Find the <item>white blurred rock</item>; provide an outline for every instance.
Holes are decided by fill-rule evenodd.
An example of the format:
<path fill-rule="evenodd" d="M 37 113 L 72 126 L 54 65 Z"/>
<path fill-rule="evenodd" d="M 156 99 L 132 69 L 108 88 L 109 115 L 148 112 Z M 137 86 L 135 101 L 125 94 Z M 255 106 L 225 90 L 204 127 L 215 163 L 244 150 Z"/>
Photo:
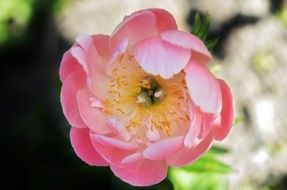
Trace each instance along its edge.
<path fill-rule="evenodd" d="M 73 41 L 76 36 L 83 34 L 111 34 L 114 29 L 122 20 L 125 16 L 130 14 L 135 11 L 148 8 L 163 8 L 167 10 L 173 14 L 180 29 L 185 30 L 187 29 L 186 21 L 185 19 L 188 13 L 188 7 L 184 5 L 186 1 L 162 0 L 156 0 L 158 1 L 150 0 L 93 0 L 75 0 L 58 16 L 57 20 L 60 30 L 68 40 Z"/>

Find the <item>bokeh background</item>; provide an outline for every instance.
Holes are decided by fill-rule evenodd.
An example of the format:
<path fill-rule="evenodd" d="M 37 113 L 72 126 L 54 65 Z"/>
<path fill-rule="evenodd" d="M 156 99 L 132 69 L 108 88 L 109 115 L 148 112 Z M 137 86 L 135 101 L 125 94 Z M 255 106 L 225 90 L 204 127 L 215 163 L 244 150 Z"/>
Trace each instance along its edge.
<path fill-rule="evenodd" d="M 1 173 L 5 175 L 1 178 L 0 189 L 10 189 L 17 187 L 23 189 L 141 189 L 164 190 L 174 189 L 225 190 L 287 190 L 287 19 L 287 0 L 281 0 L 90 0 L 0 0 L 0 40 L 1 88 L 0 92 L 1 144 Z M 99 33 L 110 34 L 123 17 L 134 11 L 150 7 L 161 7 L 171 12 L 175 17 L 180 29 L 186 31 L 191 31 L 194 13 L 198 11 L 204 14 L 208 13 L 212 18 L 213 23 L 208 38 L 220 38 L 213 52 L 214 62 L 213 71 L 230 84 L 236 99 L 237 115 L 236 121 L 229 137 L 218 145 L 209 156 L 196 162 L 195 167 L 184 170 L 171 170 L 168 178 L 163 182 L 152 187 L 140 188 L 131 187 L 113 176 L 108 168 L 97 168 L 88 166 L 78 159 L 71 148 L 69 141 L 69 126 L 62 113 L 59 100 L 60 86 L 58 71 L 61 57 L 74 41 L 75 37 L 81 34 L 90 34 Z M 212 158 L 215 153 L 217 161 Z"/>

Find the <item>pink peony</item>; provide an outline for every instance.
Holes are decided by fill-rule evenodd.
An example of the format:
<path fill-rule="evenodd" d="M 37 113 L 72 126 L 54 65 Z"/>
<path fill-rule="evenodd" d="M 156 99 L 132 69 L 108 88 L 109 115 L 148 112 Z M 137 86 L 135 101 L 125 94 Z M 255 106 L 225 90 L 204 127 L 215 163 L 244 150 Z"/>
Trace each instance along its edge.
<path fill-rule="evenodd" d="M 109 166 L 114 174 L 127 183 L 137 186 L 146 186 L 155 184 L 160 182 L 166 177 L 168 166 L 178 167 L 189 164 L 209 149 L 213 140 L 223 140 L 229 132 L 234 119 L 234 100 L 229 87 L 223 80 L 217 79 L 207 70 L 207 65 L 212 59 L 211 55 L 201 40 L 189 33 L 178 30 L 176 23 L 172 15 L 163 9 L 148 9 L 136 12 L 129 16 L 125 17 L 121 24 L 117 27 L 111 36 L 105 35 L 88 35 L 77 38 L 76 43 L 64 54 L 60 68 L 60 78 L 63 84 L 61 94 L 61 101 L 64 113 L 71 126 L 70 139 L 75 152 L 83 161 L 92 166 Z"/>

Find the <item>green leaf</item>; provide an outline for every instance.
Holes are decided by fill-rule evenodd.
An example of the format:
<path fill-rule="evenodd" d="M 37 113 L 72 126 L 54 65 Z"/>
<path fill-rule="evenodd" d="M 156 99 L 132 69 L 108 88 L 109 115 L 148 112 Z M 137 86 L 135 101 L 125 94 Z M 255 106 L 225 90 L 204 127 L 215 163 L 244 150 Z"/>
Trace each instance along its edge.
<path fill-rule="evenodd" d="M 229 152 L 230 151 L 226 148 L 213 145 L 208 152 L 210 154 L 218 155 L 219 154 L 225 154 Z"/>
<path fill-rule="evenodd" d="M 213 156 L 206 154 L 206 155 L 200 158 L 195 162 L 190 165 L 182 167 L 181 169 L 184 170 L 191 172 L 198 173 L 218 173 L 216 174 L 223 173 L 221 174 L 229 173 L 231 170 L 230 166 L 227 165 L 221 162 Z"/>
<path fill-rule="evenodd" d="M 197 36 L 199 33 L 201 29 L 201 21 L 200 14 L 197 12 L 195 15 L 194 19 L 194 23 L 192 33 Z"/>
<path fill-rule="evenodd" d="M 227 190 L 228 188 L 228 183 L 226 175 L 218 174 L 201 173 L 201 174 L 196 173 L 192 173 L 185 171 L 172 168 L 172 169 L 169 170 L 169 176 L 168 176 L 170 180 L 173 184 L 175 190 Z"/>
<path fill-rule="evenodd" d="M 218 42 L 219 38 L 216 38 L 211 40 L 205 41 L 204 42 L 209 51 L 213 50 L 216 45 Z"/>
<path fill-rule="evenodd" d="M 209 15 L 206 15 L 204 18 L 204 19 L 201 25 L 200 32 L 197 36 L 203 41 L 205 40 L 209 32 L 211 24 L 211 19 Z"/>
<path fill-rule="evenodd" d="M 196 12 L 194 18 L 194 20 L 191 33 L 198 37 L 198 38 L 202 40 L 210 52 L 214 47 L 215 47 L 218 41 L 218 38 L 209 40 L 206 40 L 207 37 L 210 30 L 211 24 L 211 17 L 208 15 L 204 15 L 203 18 L 203 20 L 198 12 Z"/>

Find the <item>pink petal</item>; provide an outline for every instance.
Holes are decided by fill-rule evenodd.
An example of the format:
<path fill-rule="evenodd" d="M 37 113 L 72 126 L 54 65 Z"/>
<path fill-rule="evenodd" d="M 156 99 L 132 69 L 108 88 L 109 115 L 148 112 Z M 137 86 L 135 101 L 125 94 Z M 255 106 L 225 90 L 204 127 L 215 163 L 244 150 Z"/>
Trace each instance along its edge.
<path fill-rule="evenodd" d="M 100 35 L 95 35 L 91 36 L 93 41 L 93 44 L 95 48 L 97 51 L 98 55 L 102 58 L 109 59 L 111 57 L 112 53 L 110 49 L 110 36 L 106 35 L 104 35 L 98 34 Z M 102 64 L 104 64 L 103 62 Z"/>
<path fill-rule="evenodd" d="M 191 98 L 196 105 L 200 107 L 201 111 L 204 112 L 216 114 L 220 113 L 222 106 L 222 99 L 220 87 L 218 82 L 216 78 L 210 73 L 206 67 L 196 62 L 192 61 L 191 61 L 187 67 L 185 69 L 186 77 L 186 81 L 189 92 L 189 94 Z"/>
<path fill-rule="evenodd" d="M 64 80 L 61 91 L 61 95 L 60 95 L 63 112 L 70 124 L 74 127 L 84 128 L 88 126 L 84 123 L 79 113 L 79 110 L 77 102 L 76 95 L 79 89 L 83 88 L 85 85 L 85 80 L 86 76 L 82 70 L 79 70 L 72 73 Z"/>
<path fill-rule="evenodd" d="M 137 42 L 138 42 L 144 39 L 157 35 L 156 24 L 156 18 L 155 16 L 152 12 L 148 11 L 139 11 L 141 12 L 136 12 L 129 16 L 124 18 L 123 22 L 116 28 L 112 35 L 112 37 L 111 46 L 113 50 L 121 40 L 127 37 L 131 46 Z"/>
<path fill-rule="evenodd" d="M 129 164 L 140 160 L 141 158 L 142 160 L 142 154 L 141 152 L 137 152 L 137 153 L 132 154 L 124 158 L 121 162 L 123 164 Z"/>
<path fill-rule="evenodd" d="M 143 159 L 143 160 L 135 162 L 124 167 L 116 166 L 111 164 L 111 169 L 115 175 L 124 181 L 132 185 L 137 186 L 148 186 L 156 184 L 164 180 L 167 174 L 167 165 L 165 161 L 155 161 L 147 160 Z"/>
<path fill-rule="evenodd" d="M 163 9 L 155 8 L 151 8 L 153 9 L 147 9 L 147 11 L 151 11 L 156 17 L 156 23 L 157 29 L 159 33 L 170 30 L 177 30 L 177 26 L 176 22 L 174 18 L 170 13 Z"/>
<path fill-rule="evenodd" d="M 90 135 L 92 142 L 93 145 L 102 157 L 110 163 L 114 165 L 122 165 L 122 160 L 128 156 L 134 154 L 136 150 L 137 149 L 132 149 L 137 147 L 131 147 L 133 146 L 132 144 L 130 148 L 124 141 L 116 140 L 112 140 L 111 137 L 105 137 L 102 135 L 91 133 Z"/>
<path fill-rule="evenodd" d="M 60 70 L 59 72 L 60 76 L 60 80 L 63 82 L 68 76 L 70 74 L 78 70 L 82 69 L 82 67 L 78 62 L 71 54 L 71 50 L 68 50 L 63 56 L 60 66 Z"/>
<path fill-rule="evenodd" d="M 73 147 L 75 152 L 79 158 L 80 158 L 85 162 L 90 165 L 97 166 L 107 166 L 110 164 L 102 158 L 94 148 L 91 143 L 89 133 L 89 129 L 81 129 L 73 127 L 72 127 L 70 132 L 70 136 L 72 147 Z"/>
<path fill-rule="evenodd" d="M 222 106 L 222 110 L 220 114 L 221 116 L 221 125 L 217 125 L 213 127 L 213 134 L 215 139 L 218 140 L 223 140 L 228 134 L 229 133 L 234 120 L 235 114 L 235 110 L 234 99 L 230 89 L 228 85 L 222 80 L 218 79 L 221 88 L 222 96 L 222 101 L 223 105 Z"/>
<path fill-rule="evenodd" d="M 176 167 L 179 167 L 190 163 L 196 159 L 210 148 L 212 140 L 213 140 L 212 133 L 209 133 L 206 137 L 206 138 L 201 141 L 198 145 L 190 148 L 186 147 L 181 150 L 173 155 L 173 156 L 168 157 L 167 161 L 169 165 Z"/>
<path fill-rule="evenodd" d="M 197 145 L 197 140 L 199 136 L 200 131 L 202 126 L 202 115 L 198 109 L 193 105 L 191 105 L 193 109 L 193 110 L 190 114 L 191 118 L 191 122 L 188 133 L 187 134 L 184 139 L 184 145 L 189 148 L 191 148 L 196 145 Z"/>
<path fill-rule="evenodd" d="M 166 158 L 167 156 L 171 155 L 176 152 L 181 148 L 183 147 L 183 137 L 181 136 L 177 136 L 179 137 L 174 137 L 162 140 L 158 142 L 148 145 L 148 146 L 143 152 L 143 156 L 148 159 L 155 160 L 162 160 Z"/>
<path fill-rule="evenodd" d="M 111 132 L 111 131 L 107 126 L 107 117 L 98 109 L 91 106 L 91 102 L 88 100 L 92 97 L 97 98 L 86 88 L 79 90 L 77 94 L 77 100 L 80 113 L 82 119 L 89 128 L 93 131 L 101 134 L 105 134 Z"/>
<path fill-rule="evenodd" d="M 212 59 L 212 57 L 210 53 L 202 41 L 194 35 L 190 33 L 184 32 L 182 31 L 172 30 L 170 31 L 169 31 L 162 33 L 161 34 L 162 39 L 171 43 L 177 45 L 181 47 L 186 48 L 191 50 L 192 57 L 192 61 L 193 60 L 200 63 L 209 63 Z"/>
<path fill-rule="evenodd" d="M 122 122 L 117 121 L 116 119 L 112 118 L 113 119 L 109 119 L 108 123 L 110 124 L 108 126 L 117 137 L 123 140 L 128 141 L 132 138 L 132 136 L 136 134 L 136 130 L 132 131 L 134 130 L 129 130 L 124 126 Z"/>
<path fill-rule="evenodd" d="M 94 95 L 101 99 L 103 99 L 107 98 L 108 93 L 107 92 L 107 84 L 111 79 L 105 72 L 106 65 L 105 61 L 106 60 L 101 58 L 101 57 L 98 53 L 94 45 L 94 40 L 96 39 L 96 41 L 106 43 L 108 39 L 100 39 L 93 38 L 90 36 L 86 35 L 84 36 L 80 36 L 77 38 L 78 46 L 74 47 L 72 50 L 73 55 L 78 61 L 78 62 L 82 64 L 87 74 L 87 83 L 89 88 Z M 99 51 L 108 51 L 107 48 L 109 47 L 106 47 Z M 103 44 L 103 46 L 108 46 L 108 44 Z M 96 37 L 101 38 L 101 36 Z M 96 45 L 99 46 L 99 44 Z"/>
<path fill-rule="evenodd" d="M 164 41 L 159 37 L 153 37 L 138 43 L 134 48 L 134 54 L 136 59 L 142 68 L 148 73 L 155 75 L 159 75 L 163 78 L 167 79 L 172 77 L 175 74 L 179 73 L 187 64 L 190 57 L 190 51 L 186 49 L 172 44 L 168 42 Z"/>
<path fill-rule="evenodd" d="M 105 146 L 114 148 L 118 148 L 124 150 L 135 150 L 139 148 L 140 147 L 136 144 L 120 140 L 113 137 L 110 137 L 98 134 L 97 135 L 96 133 L 92 135 L 93 139 Z"/>

